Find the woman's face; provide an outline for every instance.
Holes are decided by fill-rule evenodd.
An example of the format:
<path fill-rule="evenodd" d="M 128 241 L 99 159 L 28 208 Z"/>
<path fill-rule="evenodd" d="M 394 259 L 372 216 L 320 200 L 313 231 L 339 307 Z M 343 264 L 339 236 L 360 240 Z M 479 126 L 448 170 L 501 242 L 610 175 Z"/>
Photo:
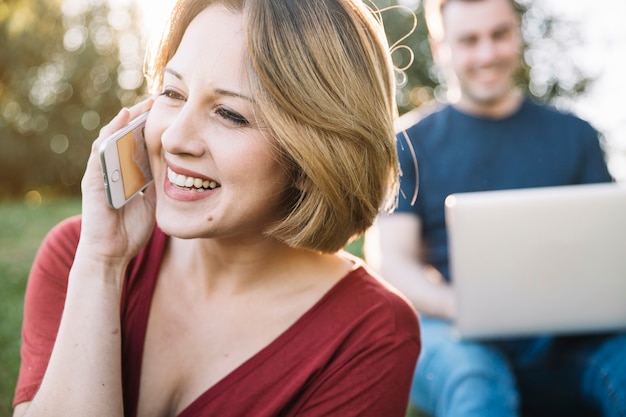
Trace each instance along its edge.
<path fill-rule="evenodd" d="M 163 87 L 151 111 L 146 128 L 146 138 L 157 194 L 156 216 L 158 224 L 166 233 L 183 238 L 204 237 L 239 237 L 256 235 L 279 218 L 280 206 L 287 183 L 287 176 L 274 157 L 270 137 L 255 117 L 255 105 L 247 79 L 245 61 L 245 33 L 242 15 L 228 10 L 221 5 L 212 5 L 199 14 L 190 24 L 176 53 L 164 70 Z"/>

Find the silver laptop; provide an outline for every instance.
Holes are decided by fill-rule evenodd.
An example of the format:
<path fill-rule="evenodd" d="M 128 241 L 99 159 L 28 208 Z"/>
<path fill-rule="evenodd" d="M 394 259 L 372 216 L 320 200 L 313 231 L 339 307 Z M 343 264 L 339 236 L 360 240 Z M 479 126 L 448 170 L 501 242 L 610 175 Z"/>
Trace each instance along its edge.
<path fill-rule="evenodd" d="M 543 334 L 575 334 L 626 329 L 626 185 L 613 183 L 452 194 L 446 200 L 446 220 L 448 231 L 452 280 L 458 303 L 455 327 L 460 337 L 482 339 Z"/>

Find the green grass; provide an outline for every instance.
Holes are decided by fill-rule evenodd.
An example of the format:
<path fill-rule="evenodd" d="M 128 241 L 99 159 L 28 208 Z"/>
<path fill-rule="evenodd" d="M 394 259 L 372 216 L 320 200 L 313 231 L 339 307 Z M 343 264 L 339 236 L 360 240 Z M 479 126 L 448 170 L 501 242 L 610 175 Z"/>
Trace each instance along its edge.
<path fill-rule="evenodd" d="M 0 352 L 0 417 L 7 417 L 12 415 L 11 403 L 19 367 L 19 353 L 24 291 L 31 264 L 41 241 L 50 228 L 64 218 L 80 212 L 80 202 L 77 198 L 67 200 L 45 201 L 39 205 L 20 202 L 0 202 Z"/>

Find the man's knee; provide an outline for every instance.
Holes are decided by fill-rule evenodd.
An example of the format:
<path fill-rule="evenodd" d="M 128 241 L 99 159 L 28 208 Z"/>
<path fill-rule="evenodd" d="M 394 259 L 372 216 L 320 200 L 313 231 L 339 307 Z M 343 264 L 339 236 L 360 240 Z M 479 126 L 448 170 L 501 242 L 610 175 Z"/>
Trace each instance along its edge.
<path fill-rule="evenodd" d="M 620 335 L 611 337 L 606 339 L 593 350 L 586 359 L 587 364 L 583 381 L 583 395 L 587 396 L 602 409 L 607 410 L 620 410 L 621 414 L 614 415 L 622 415 L 626 414 L 626 358 L 623 356 L 626 351 L 626 335 Z"/>
<path fill-rule="evenodd" d="M 482 403 L 497 402 L 513 409 L 517 407 L 518 397 L 515 379 L 507 361 L 500 351 L 495 348 L 476 343 L 468 343 L 451 340 L 438 346 L 432 346 L 424 352 L 419 361 L 412 390 L 412 401 L 420 407 L 432 413 L 438 409 L 452 407 L 456 404 L 474 404 L 478 407 Z"/>

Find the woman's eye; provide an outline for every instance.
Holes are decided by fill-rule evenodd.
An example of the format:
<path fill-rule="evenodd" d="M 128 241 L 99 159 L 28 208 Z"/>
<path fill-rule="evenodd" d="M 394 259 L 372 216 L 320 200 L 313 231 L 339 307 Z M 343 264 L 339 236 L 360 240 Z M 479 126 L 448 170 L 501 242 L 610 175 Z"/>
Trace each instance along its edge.
<path fill-rule="evenodd" d="M 161 96 L 174 100 L 185 100 L 185 97 L 180 93 L 174 90 L 170 89 L 165 89 L 161 94 Z"/>
<path fill-rule="evenodd" d="M 229 122 L 234 124 L 238 126 L 248 126 L 249 124 L 248 120 L 241 115 L 235 112 L 222 107 L 221 107 L 216 110 L 216 112 L 218 115 Z"/>

